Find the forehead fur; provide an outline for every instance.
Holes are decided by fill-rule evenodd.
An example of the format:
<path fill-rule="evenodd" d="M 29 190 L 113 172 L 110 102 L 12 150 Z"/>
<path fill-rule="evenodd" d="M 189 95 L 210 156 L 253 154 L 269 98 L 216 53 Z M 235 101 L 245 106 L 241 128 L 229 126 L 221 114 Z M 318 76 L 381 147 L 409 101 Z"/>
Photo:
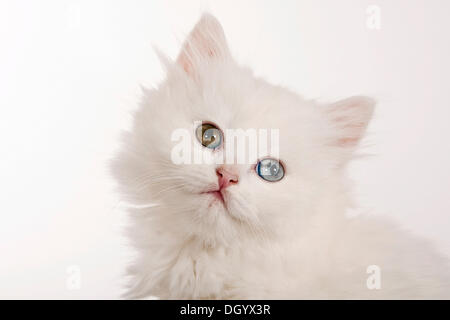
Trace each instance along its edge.
<path fill-rule="evenodd" d="M 157 123 L 165 123 L 165 136 L 169 143 L 171 131 L 180 128 L 190 128 L 195 121 L 209 121 L 215 123 L 224 131 L 228 129 L 278 129 L 280 133 L 280 156 L 286 159 L 293 156 L 296 150 L 324 144 L 329 129 L 320 106 L 312 101 L 306 101 L 296 94 L 284 88 L 272 85 L 262 79 L 256 78 L 249 69 L 239 66 L 231 57 L 226 60 L 220 60 L 214 63 L 208 62 L 208 68 L 199 68 L 203 71 L 194 79 L 174 65 L 169 70 L 167 80 L 158 90 L 146 95 L 141 115 L 137 117 L 138 121 L 151 118 L 159 131 Z M 146 112 L 152 116 L 145 116 Z"/>

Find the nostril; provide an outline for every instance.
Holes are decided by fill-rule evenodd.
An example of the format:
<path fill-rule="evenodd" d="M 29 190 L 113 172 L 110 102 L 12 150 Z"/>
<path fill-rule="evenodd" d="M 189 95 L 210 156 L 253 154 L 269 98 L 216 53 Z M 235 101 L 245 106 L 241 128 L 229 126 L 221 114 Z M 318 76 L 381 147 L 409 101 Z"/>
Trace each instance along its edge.
<path fill-rule="evenodd" d="M 226 188 L 231 185 L 239 183 L 238 182 L 238 174 L 234 172 L 230 169 L 228 170 L 224 168 L 221 167 L 216 169 L 216 173 L 218 177 L 219 188 L 222 189 Z"/>

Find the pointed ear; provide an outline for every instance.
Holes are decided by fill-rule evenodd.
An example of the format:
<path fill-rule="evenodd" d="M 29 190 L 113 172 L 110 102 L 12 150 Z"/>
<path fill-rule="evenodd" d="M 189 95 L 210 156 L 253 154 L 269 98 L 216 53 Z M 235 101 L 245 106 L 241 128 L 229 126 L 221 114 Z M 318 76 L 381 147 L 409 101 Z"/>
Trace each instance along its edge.
<path fill-rule="evenodd" d="M 194 74 L 199 63 L 209 59 L 224 59 L 230 55 L 223 30 L 217 19 L 210 14 L 204 13 L 189 35 L 185 42 L 177 59 L 177 63 L 190 75 Z"/>
<path fill-rule="evenodd" d="M 376 101 L 371 98 L 363 96 L 355 96 L 336 102 L 327 107 L 327 115 L 337 130 L 337 136 L 333 144 L 342 147 L 354 147 L 359 143 L 365 132 L 368 124 L 372 116 Z"/>

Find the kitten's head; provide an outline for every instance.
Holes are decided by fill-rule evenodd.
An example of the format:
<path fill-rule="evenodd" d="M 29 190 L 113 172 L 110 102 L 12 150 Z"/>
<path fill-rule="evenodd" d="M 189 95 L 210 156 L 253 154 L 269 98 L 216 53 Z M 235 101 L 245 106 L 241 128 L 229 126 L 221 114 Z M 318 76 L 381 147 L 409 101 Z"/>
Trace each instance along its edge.
<path fill-rule="evenodd" d="M 161 56 L 167 71 L 167 80 L 157 89 L 144 92 L 143 102 L 136 114 L 132 131 L 125 135 L 123 149 L 114 164 L 114 173 L 127 200 L 135 205 L 156 204 L 152 209 L 135 209 L 141 228 L 140 233 L 145 236 L 146 221 L 158 221 L 158 228 L 166 228 L 179 235 L 196 237 L 209 242 L 231 242 L 242 236 L 263 234 L 267 236 L 285 233 L 286 227 L 301 225 L 323 206 L 340 206 L 342 201 L 342 171 L 363 134 L 373 111 L 374 101 L 365 97 L 353 97 L 327 106 L 308 101 L 283 88 L 275 86 L 255 77 L 250 70 L 239 65 L 231 57 L 222 28 L 213 16 L 205 14 L 190 33 L 175 63 Z M 246 143 L 245 162 L 225 158 L 227 164 L 212 163 L 179 163 L 180 158 L 193 160 L 196 148 L 204 155 L 220 159 L 227 151 L 228 142 L 234 139 L 228 129 L 240 129 L 247 134 L 256 133 L 260 144 L 265 131 L 269 137 L 267 151 L 260 147 L 256 156 L 250 154 L 251 143 Z"/>

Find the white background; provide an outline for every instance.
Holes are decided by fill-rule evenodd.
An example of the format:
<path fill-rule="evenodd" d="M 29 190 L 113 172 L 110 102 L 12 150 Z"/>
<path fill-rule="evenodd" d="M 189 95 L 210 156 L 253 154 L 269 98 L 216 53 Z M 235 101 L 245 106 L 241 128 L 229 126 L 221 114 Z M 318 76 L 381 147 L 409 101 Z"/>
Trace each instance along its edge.
<path fill-rule="evenodd" d="M 352 175 L 358 183 L 357 195 L 361 205 L 372 212 L 391 216 L 406 227 L 435 240 L 442 251 L 450 255 L 450 169 L 449 121 L 450 117 L 450 36 L 450 1 L 375 0 L 253 1 L 98 1 L 57 0 L 25 1 L 0 0 L 0 222 L 0 298 L 115 298 L 119 296 L 123 269 L 130 254 L 120 233 L 125 216 L 108 173 L 107 164 L 116 149 L 119 132 L 130 125 L 130 113 L 136 106 L 140 84 L 153 87 L 163 78 L 163 72 L 152 49 L 152 43 L 172 57 L 176 56 L 180 43 L 204 10 L 209 10 L 222 22 L 233 54 L 242 63 L 252 66 L 257 74 L 274 83 L 285 85 L 308 97 L 328 101 L 356 94 L 369 94 L 379 101 L 364 151 L 374 156 L 353 163 Z M 381 30 L 372 30 L 366 26 L 366 8 L 373 4 L 381 8 Z M 78 289 L 71 286 L 71 266 L 80 272 L 81 285 Z"/>

